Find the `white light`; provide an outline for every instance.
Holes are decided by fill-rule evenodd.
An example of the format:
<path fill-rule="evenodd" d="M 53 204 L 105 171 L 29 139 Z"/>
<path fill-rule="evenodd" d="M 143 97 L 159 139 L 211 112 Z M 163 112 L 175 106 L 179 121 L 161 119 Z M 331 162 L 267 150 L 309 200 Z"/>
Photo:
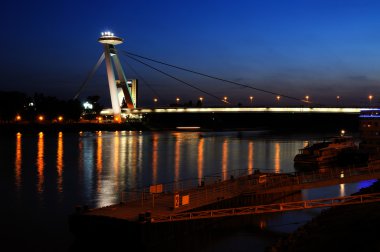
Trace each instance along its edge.
<path fill-rule="evenodd" d="M 114 33 L 111 33 L 111 36 L 114 36 Z"/>
<path fill-rule="evenodd" d="M 86 109 L 93 109 L 93 105 L 88 102 L 84 102 L 86 103 L 83 103 L 83 107 Z"/>
<path fill-rule="evenodd" d="M 102 32 L 101 35 L 104 36 L 104 32 Z"/>

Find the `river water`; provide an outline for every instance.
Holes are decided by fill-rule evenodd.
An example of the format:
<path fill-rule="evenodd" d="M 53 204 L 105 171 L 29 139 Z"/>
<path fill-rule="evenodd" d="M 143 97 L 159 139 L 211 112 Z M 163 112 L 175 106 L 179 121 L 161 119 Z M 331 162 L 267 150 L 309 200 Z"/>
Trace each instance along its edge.
<path fill-rule="evenodd" d="M 224 132 L 155 132 L 121 131 L 117 132 L 42 133 L 18 133 L 1 135 L 0 160 L 1 231 L 0 238 L 2 251 L 10 246 L 10 251 L 68 251 L 73 241 L 67 225 L 67 216 L 74 212 L 75 206 L 85 204 L 91 207 L 99 207 L 120 202 L 120 192 L 138 187 L 184 179 L 200 179 L 205 176 L 230 170 L 239 169 L 281 172 L 294 172 L 293 159 L 300 149 L 310 142 L 316 141 L 332 135 L 305 134 L 301 135 L 293 134 L 282 135 L 264 131 Z M 289 233 L 318 214 L 321 210 L 315 209 L 306 211 L 277 214 L 264 222 L 265 235 L 256 231 L 239 230 L 226 234 L 220 239 L 213 239 L 197 248 L 198 251 L 253 251 L 262 251 L 278 238 L 267 233 Z M 308 199 L 349 195 L 374 181 L 366 181 L 360 183 L 344 184 L 323 188 L 302 191 L 302 198 Z"/>

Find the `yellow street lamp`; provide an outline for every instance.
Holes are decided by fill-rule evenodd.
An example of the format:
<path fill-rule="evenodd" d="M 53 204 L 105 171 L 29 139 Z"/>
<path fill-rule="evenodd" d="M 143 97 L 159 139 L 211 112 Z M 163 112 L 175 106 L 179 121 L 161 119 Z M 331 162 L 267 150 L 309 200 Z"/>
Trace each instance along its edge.
<path fill-rule="evenodd" d="M 180 99 L 178 96 L 176 99 L 177 105 L 179 103 Z"/>
<path fill-rule="evenodd" d="M 309 102 L 309 96 L 307 94 L 305 97 L 306 102 Z"/>
<path fill-rule="evenodd" d="M 373 99 L 373 95 L 369 95 L 368 97 L 370 105 L 371 105 L 372 99 Z"/>
<path fill-rule="evenodd" d="M 202 103 L 204 98 L 203 97 L 199 97 L 200 102 Z"/>
<path fill-rule="evenodd" d="M 223 101 L 226 102 L 227 102 L 228 97 L 226 96 L 224 96 Z"/>
<path fill-rule="evenodd" d="M 279 95 L 277 96 L 276 97 L 277 102 L 279 102 L 281 97 Z"/>
<path fill-rule="evenodd" d="M 250 101 L 251 105 L 253 102 L 253 98 L 255 97 L 251 96 L 249 97 Z"/>

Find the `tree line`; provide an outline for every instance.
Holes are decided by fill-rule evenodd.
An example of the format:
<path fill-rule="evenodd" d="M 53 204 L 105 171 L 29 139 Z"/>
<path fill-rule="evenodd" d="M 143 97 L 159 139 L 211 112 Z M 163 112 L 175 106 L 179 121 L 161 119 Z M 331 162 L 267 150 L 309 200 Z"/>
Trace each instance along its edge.
<path fill-rule="evenodd" d="M 0 122 L 4 123 L 18 121 L 35 122 L 43 119 L 44 121 L 51 122 L 58 121 L 58 118 L 63 121 L 68 122 L 76 122 L 84 117 L 87 119 L 94 119 L 91 117 L 96 117 L 101 111 L 102 107 L 99 103 L 100 96 L 89 96 L 86 101 L 91 103 L 94 107 L 90 111 L 82 106 L 82 102 L 77 99 L 61 100 L 55 97 L 45 95 L 41 93 L 37 93 L 32 96 L 29 96 L 24 93 L 16 91 L 7 92 L 5 91 L 0 91 Z"/>

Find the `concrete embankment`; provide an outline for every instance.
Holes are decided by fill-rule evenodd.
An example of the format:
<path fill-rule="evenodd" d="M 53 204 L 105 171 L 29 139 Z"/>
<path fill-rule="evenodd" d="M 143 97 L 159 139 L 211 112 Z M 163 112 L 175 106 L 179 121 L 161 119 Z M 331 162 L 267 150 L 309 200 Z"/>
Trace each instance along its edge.
<path fill-rule="evenodd" d="M 380 240 L 378 235 L 378 231 L 380 227 L 380 202 L 367 204 L 344 206 L 336 207 L 324 210 L 320 214 L 305 225 L 301 227 L 293 233 L 281 239 L 267 250 L 271 252 L 286 251 L 353 251 L 380 251 Z M 376 181 L 372 186 L 362 189 L 353 195 L 380 192 L 380 181 Z"/>

